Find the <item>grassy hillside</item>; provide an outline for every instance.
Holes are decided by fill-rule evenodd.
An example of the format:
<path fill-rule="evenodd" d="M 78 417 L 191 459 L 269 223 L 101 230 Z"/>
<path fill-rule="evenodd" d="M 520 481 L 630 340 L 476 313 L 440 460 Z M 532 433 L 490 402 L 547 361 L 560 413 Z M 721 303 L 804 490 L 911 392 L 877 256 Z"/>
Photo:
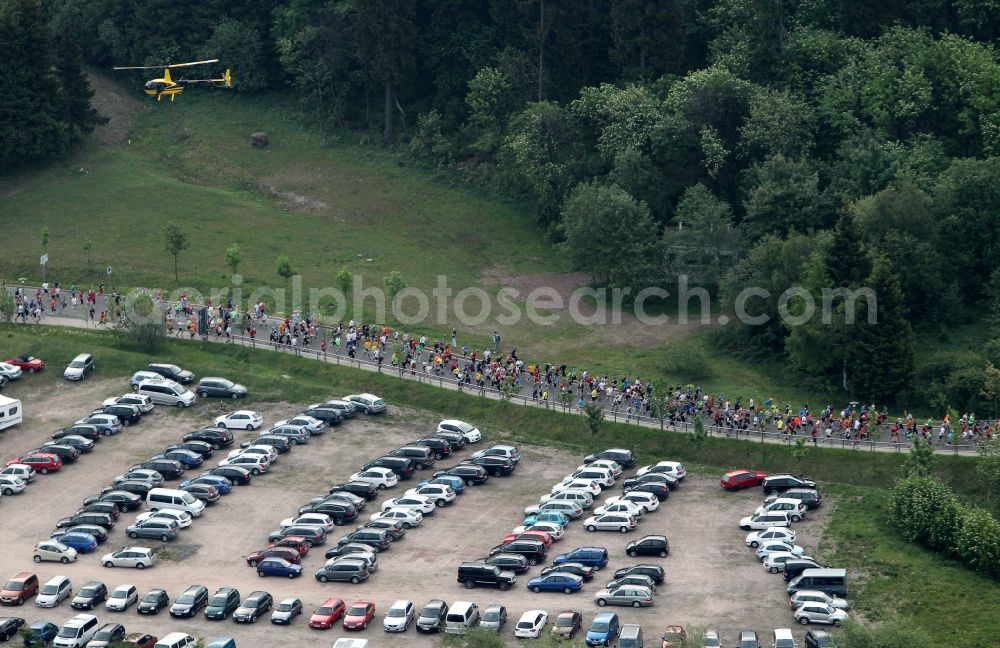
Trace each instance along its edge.
<path fill-rule="evenodd" d="M 1000 584 L 898 539 L 885 523 L 885 493 L 901 471 L 901 455 L 818 449 L 796 458 L 786 446 L 713 438 L 697 449 L 685 436 L 606 422 L 598 436 L 590 436 L 581 417 L 515 406 L 380 375 L 267 351 L 171 340 L 161 356 L 201 374 L 231 375 L 249 386 L 251 407 L 254 399 L 309 402 L 354 390 L 369 390 L 384 396 L 390 403 L 422 409 L 443 417 L 454 417 L 475 421 L 492 440 L 501 436 L 525 443 L 562 447 L 582 454 L 611 444 L 634 448 L 641 460 L 668 457 L 681 460 L 702 473 L 713 474 L 739 464 L 773 471 L 795 470 L 815 477 L 827 493 L 838 496 L 836 507 L 820 549 L 820 558 L 852 569 L 852 604 L 871 620 L 892 618 L 921 627 L 941 646 L 988 646 L 1000 628 L 994 610 L 1000 599 Z M 124 377 L 148 362 L 148 355 L 118 347 L 110 334 L 86 330 L 5 328 L 0 328 L 0 353 L 30 352 L 46 359 L 51 369 L 24 380 L 45 381 L 55 386 L 62 382 L 60 370 L 76 353 L 85 350 L 95 354 L 101 375 Z M 981 501 L 986 498 L 976 479 L 971 458 L 941 456 L 935 472 L 967 500 Z M 7 392 L 16 397 L 17 384 Z"/>

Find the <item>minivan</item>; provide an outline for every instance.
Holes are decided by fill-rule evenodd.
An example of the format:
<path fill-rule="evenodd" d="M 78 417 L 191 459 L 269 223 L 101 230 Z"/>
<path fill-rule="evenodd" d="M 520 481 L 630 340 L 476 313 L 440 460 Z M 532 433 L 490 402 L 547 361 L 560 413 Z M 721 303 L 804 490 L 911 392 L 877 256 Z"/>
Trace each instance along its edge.
<path fill-rule="evenodd" d="M 459 567 L 457 580 L 470 589 L 478 585 L 486 585 L 496 587 L 502 591 L 506 590 L 516 582 L 517 578 L 514 572 L 502 570 L 499 566 L 488 564 L 484 562 L 464 562 Z"/>
<path fill-rule="evenodd" d="M 54 648 L 83 648 L 90 640 L 97 631 L 99 624 L 97 616 L 86 614 L 78 614 L 60 628 L 53 642 Z"/>
<path fill-rule="evenodd" d="M 169 380 L 160 380 L 158 381 L 145 381 L 139 384 L 135 392 L 149 396 L 155 404 L 182 407 L 190 407 L 196 402 L 196 395 L 177 383 Z"/>
<path fill-rule="evenodd" d="M 600 645 L 609 646 L 613 644 L 620 631 L 620 622 L 617 614 L 613 612 L 600 612 L 595 617 L 587 631 L 585 639 L 586 646 L 598 646 Z"/>
<path fill-rule="evenodd" d="M 155 643 L 153 648 L 183 648 L 195 645 L 195 640 L 192 636 L 182 632 L 170 632 Z"/>
<path fill-rule="evenodd" d="M 29 572 L 19 572 L 12 577 L 0 590 L 0 602 L 4 605 L 23 605 L 28 599 L 37 594 L 39 587 L 39 582 L 37 576 Z"/>
<path fill-rule="evenodd" d="M 617 645 L 620 648 L 643 648 L 643 638 L 641 626 L 633 624 L 627 624 L 622 626 Z"/>
<path fill-rule="evenodd" d="M 798 648 L 790 629 L 785 628 L 774 629 L 771 648 Z"/>
<path fill-rule="evenodd" d="M 92 355 L 87 353 L 76 355 L 74 359 L 64 371 L 64 378 L 68 380 L 77 381 L 82 380 L 95 370 L 96 366 L 95 361 Z"/>
<path fill-rule="evenodd" d="M 846 569 L 813 568 L 804 570 L 799 576 L 791 580 L 786 589 L 790 596 L 801 590 L 816 590 L 821 591 L 829 595 L 844 598 L 848 594 Z"/>
<path fill-rule="evenodd" d="M 405 457 L 413 461 L 417 470 L 421 470 L 433 466 L 435 462 L 432 450 L 425 446 L 404 446 L 390 453 L 393 456 Z"/>
<path fill-rule="evenodd" d="M 463 634 L 478 623 L 480 614 L 478 607 L 475 603 L 464 601 L 457 601 L 450 608 L 445 620 L 445 632 L 449 634 Z"/>
<path fill-rule="evenodd" d="M 159 488 L 154 488 L 147 493 L 146 500 L 147 507 L 151 512 L 160 509 L 172 509 L 184 511 L 195 517 L 201 516 L 205 508 L 205 503 L 188 492 L 182 490 Z"/>

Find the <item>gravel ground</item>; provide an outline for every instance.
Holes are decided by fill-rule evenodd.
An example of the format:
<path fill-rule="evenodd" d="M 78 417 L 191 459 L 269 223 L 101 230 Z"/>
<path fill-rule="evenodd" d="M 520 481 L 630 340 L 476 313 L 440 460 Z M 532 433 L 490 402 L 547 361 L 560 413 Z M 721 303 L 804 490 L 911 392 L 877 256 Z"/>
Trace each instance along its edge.
<path fill-rule="evenodd" d="M 576 523 L 552 549 L 556 553 L 582 545 L 603 545 L 611 551 L 611 564 L 578 594 L 530 593 L 523 585 L 538 569 L 520 576 L 518 586 L 511 591 L 465 590 L 454 578 L 458 561 L 481 557 L 522 519 L 521 511 L 580 463 L 579 458 L 547 448 L 521 447 L 524 458 L 515 474 L 467 490 L 454 505 L 438 511 L 379 557 L 379 570 L 364 584 L 320 584 L 310 575 L 323 561 L 323 547 L 313 551 L 304 561 L 305 575 L 298 580 L 261 579 L 245 564 L 245 555 L 266 545 L 266 535 L 310 497 L 326 493 L 330 484 L 344 479 L 364 461 L 433 430 L 435 419 L 426 413 L 392 408 L 386 417 L 367 418 L 362 415 L 281 457 L 270 473 L 225 497 L 168 546 L 175 558 L 146 571 L 104 569 L 99 563 L 100 554 L 130 543 L 123 531 L 137 513 L 123 514 L 107 542 L 74 564 L 31 563 L 32 541 L 48 537 L 59 517 L 74 513 L 85 495 L 96 492 L 114 477 L 191 430 L 210 423 L 226 403 L 208 401 L 184 412 L 159 407 L 141 423 L 99 443 L 95 451 L 53 475 L 41 476 L 23 494 L 3 498 L 0 508 L 1 573 L 34 570 L 43 582 L 55 574 L 69 574 L 76 590 L 88 579 L 103 580 L 110 588 L 128 581 L 143 591 L 162 586 L 173 598 L 191 583 L 203 584 L 211 591 L 225 585 L 238 587 L 244 595 L 259 587 L 279 598 L 300 596 L 308 613 L 327 596 L 376 601 L 376 624 L 363 633 L 378 646 L 432 646 L 439 642 L 410 630 L 404 635 L 385 635 L 380 628 L 382 613 L 397 598 L 410 598 L 419 607 L 432 598 L 506 604 L 512 623 L 525 609 L 542 608 L 552 615 L 563 609 L 581 609 L 587 625 L 598 609 L 591 598 L 615 569 L 636 562 L 623 553 L 626 541 L 647 533 L 663 533 L 671 540 L 670 558 L 642 560 L 661 562 L 668 575 L 651 609 L 614 608 L 626 623 L 641 623 L 652 638 L 668 623 L 717 628 L 727 643 L 732 643 L 741 627 L 757 628 L 763 643 L 775 627 L 794 627 L 780 576 L 768 574 L 745 545 L 736 521 L 761 502 L 761 491 L 722 493 L 714 477 L 693 475 L 627 539 L 616 533 L 589 534 Z M 29 375 L 5 392 L 24 401 L 25 423 L 0 435 L 0 448 L 5 459 L 45 441 L 53 430 L 87 414 L 105 398 L 124 392 L 124 381 L 91 379 L 82 384 L 60 384 L 58 389 L 33 386 Z M 160 636 L 176 629 L 200 636 L 232 635 L 242 648 L 269 648 L 294 641 L 302 645 L 329 645 L 345 631 L 312 631 L 301 618 L 290 628 L 262 622 L 253 627 L 202 619 L 177 621 L 166 615 L 139 618 L 135 612 L 111 613 L 100 608 L 98 617 L 124 623 L 129 631 L 147 631 Z M 31 606 L 0 610 L 0 614 L 62 623 L 74 613 L 66 603 L 52 611 Z M 821 513 L 798 527 L 800 543 L 810 550 L 819 544 L 825 515 Z M 301 403 L 251 403 L 271 423 L 299 411 Z M 470 448 L 440 465 L 452 465 L 474 449 Z M 365 518 L 381 504 L 376 500 L 361 514 Z M 639 457 L 643 464 L 669 457 Z M 404 487 L 388 490 L 386 497 L 398 496 Z M 514 644 L 511 622 L 504 634 Z M 336 544 L 337 531 L 326 546 Z"/>

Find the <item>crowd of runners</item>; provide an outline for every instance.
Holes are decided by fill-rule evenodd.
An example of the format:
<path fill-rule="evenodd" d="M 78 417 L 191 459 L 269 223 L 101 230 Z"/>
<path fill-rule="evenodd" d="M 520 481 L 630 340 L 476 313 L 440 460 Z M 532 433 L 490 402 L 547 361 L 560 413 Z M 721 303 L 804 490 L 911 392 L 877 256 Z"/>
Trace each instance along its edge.
<path fill-rule="evenodd" d="M 219 339 L 231 343 L 236 335 L 251 345 L 266 344 L 278 350 L 343 356 L 364 360 L 403 374 L 453 381 L 459 388 L 485 394 L 487 390 L 520 395 L 542 406 L 584 409 L 596 405 L 617 417 L 659 419 L 677 427 L 691 424 L 700 417 L 710 433 L 732 436 L 768 433 L 806 440 L 813 444 L 877 441 L 911 444 L 917 436 L 935 445 L 978 444 L 1000 432 L 1000 421 L 978 419 L 972 411 L 952 420 L 950 415 L 921 421 L 908 411 L 894 417 L 874 404 L 851 403 L 839 409 L 831 405 L 815 409 L 806 404 L 796 407 L 773 398 L 760 399 L 711 394 L 694 385 L 659 387 L 637 376 L 599 375 L 563 364 L 524 362 L 515 347 L 501 353 L 501 336 L 494 331 L 491 346 L 480 350 L 459 343 L 455 329 L 449 339 L 434 339 L 381 325 L 350 321 L 322 327 L 315 316 L 297 311 L 287 318 L 269 316 L 264 303 L 255 304 L 242 314 L 233 303 L 207 305 L 204 331 L 198 328 L 198 307 L 182 295 L 176 302 L 167 302 L 161 291 L 155 294 L 168 335 Z M 122 296 L 113 290 L 106 295 L 104 285 L 84 290 L 72 286 L 67 293 L 58 286 L 44 284 L 31 294 L 15 288 L 16 322 L 40 322 L 45 315 L 83 317 L 96 326 L 103 326 L 120 318 Z"/>

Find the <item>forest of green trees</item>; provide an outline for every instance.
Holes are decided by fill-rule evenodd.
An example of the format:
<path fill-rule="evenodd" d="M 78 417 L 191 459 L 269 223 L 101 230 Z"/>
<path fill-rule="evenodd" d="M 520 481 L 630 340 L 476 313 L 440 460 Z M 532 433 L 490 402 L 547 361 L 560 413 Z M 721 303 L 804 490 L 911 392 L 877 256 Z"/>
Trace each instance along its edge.
<path fill-rule="evenodd" d="M 540 234 L 561 243 L 574 266 L 606 286 L 670 285 L 683 273 L 728 304 L 744 286 L 762 286 L 773 294 L 756 311 L 776 315 L 778 294 L 799 284 L 818 297 L 823 288 L 870 286 L 878 292 L 879 325 L 784 326 L 776 316 L 763 326 L 731 325 L 715 341 L 746 356 L 777 358 L 815 385 L 836 386 L 880 402 L 901 400 L 984 411 L 996 409 L 1000 389 L 1000 272 L 1000 83 L 995 41 L 1000 27 L 1000 0 L 888 0 L 876 3 L 841 0 L 208 0 L 178 3 L 174 0 L 1 0 L 0 57 L 19 92 L 0 97 L 0 127 L 5 145 L 0 168 L 61 154 L 93 124 L 72 46 L 95 66 L 154 64 L 211 55 L 232 68 L 237 90 L 245 95 L 279 89 L 296 93 L 309 120 L 331 140 L 350 134 L 463 176 L 535 207 Z M 917 362 L 916 335 L 983 321 L 990 343 Z"/>

